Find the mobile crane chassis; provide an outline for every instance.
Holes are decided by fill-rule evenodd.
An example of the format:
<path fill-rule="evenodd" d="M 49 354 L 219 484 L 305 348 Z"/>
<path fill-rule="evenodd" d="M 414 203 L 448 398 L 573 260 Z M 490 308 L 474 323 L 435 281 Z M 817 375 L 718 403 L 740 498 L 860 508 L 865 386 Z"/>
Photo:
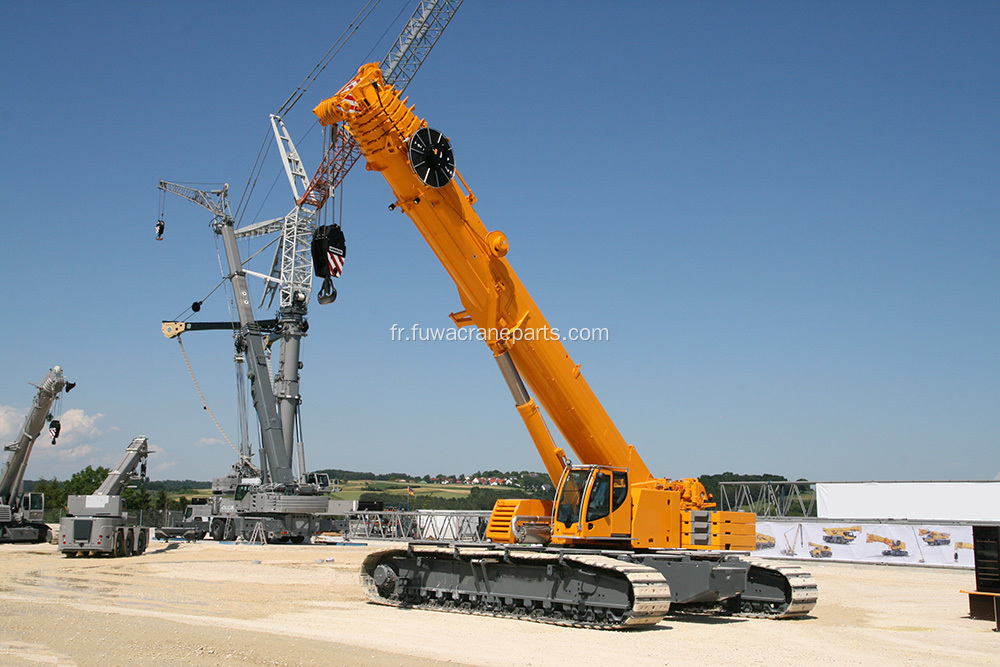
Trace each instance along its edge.
<path fill-rule="evenodd" d="M 506 259 L 509 244 L 503 232 L 488 231 L 472 207 L 475 198 L 456 169 L 449 139 L 416 116 L 374 63 L 366 65 L 337 94 L 313 109 L 324 125 L 342 124 L 357 142 L 370 170 L 381 172 L 397 198 L 389 207 L 403 211 L 412 221 L 455 282 L 464 309 L 449 315 L 456 326 L 476 326 L 490 349 L 557 492 L 554 501 L 498 501 L 486 535 L 497 544 L 475 547 L 420 544 L 374 552 L 363 563 L 360 577 L 370 600 L 382 604 L 522 618 L 552 623 L 599 628 L 643 627 L 655 624 L 667 613 L 713 613 L 780 618 L 804 615 L 816 604 L 816 588 L 811 576 L 796 567 L 776 567 L 723 550 L 754 548 L 755 522 L 752 513 L 708 511 L 713 506 L 699 481 L 655 479 L 633 447 L 626 443 Z M 556 446 L 529 388 L 583 464 L 572 465 L 562 448 Z"/>
<path fill-rule="evenodd" d="M 146 462 L 149 452 L 148 438 L 140 436 L 132 440 L 119 464 L 111 470 L 98 489 L 91 495 L 72 495 L 67 498 L 68 515 L 60 520 L 60 531 L 57 549 L 67 557 L 84 556 L 102 556 L 120 557 L 144 554 L 148 543 L 149 529 L 135 524 L 127 511 L 121 494 L 133 480 L 146 480 Z"/>

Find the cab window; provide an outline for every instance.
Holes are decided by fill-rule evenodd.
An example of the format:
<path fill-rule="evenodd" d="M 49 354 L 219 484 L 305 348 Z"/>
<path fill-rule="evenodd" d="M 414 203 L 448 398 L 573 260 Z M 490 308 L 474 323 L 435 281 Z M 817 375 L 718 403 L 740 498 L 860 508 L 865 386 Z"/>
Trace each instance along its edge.
<path fill-rule="evenodd" d="M 627 472 L 623 471 L 617 471 L 613 473 L 612 488 L 612 511 L 617 510 L 627 499 L 629 490 L 628 485 Z"/>
<path fill-rule="evenodd" d="M 610 514 L 611 502 L 611 476 L 603 472 L 597 472 L 591 490 L 588 502 L 586 517 L 587 522 L 594 521 L 605 517 Z"/>
<path fill-rule="evenodd" d="M 567 527 L 579 522 L 583 495 L 590 471 L 586 470 L 571 470 L 566 476 L 560 493 L 559 502 L 556 513 L 556 521 L 562 523 Z"/>

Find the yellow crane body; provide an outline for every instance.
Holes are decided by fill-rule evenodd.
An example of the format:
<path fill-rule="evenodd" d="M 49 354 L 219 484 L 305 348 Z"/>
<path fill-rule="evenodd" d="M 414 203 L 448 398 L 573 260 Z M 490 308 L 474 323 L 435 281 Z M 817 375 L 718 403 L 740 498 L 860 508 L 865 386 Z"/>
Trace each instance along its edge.
<path fill-rule="evenodd" d="M 457 286 L 462 309 L 449 315 L 457 326 L 474 326 L 497 358 L 508 354 L 518 373 L 582 464 L 600 467 L 614 477 L 614 468 L 624 472 L 631 502 L 622 502 L 597 520 L 570 524 L 553 523 L 552 543 L 610 540 L 628 536 L 635 547 L 664 547 L 753 549 L 755 544 L 754 515 L 740 512 L 713 512 L 710 517 L 690 512 L 714 507 L 703 487 L 696 479 L 674 480 L 655 478 L 634 447 L 624 439 L 561 342 L 557 330 L 550 325 L 506 258 L 510 246 L 503 232 L 488 229 L 473 208 L 475 198 L 458 173 L 438 188 L 422 180 L 408 159 L 411 137 L 428 124 L 391 88 L 384 85 L 378 64 L 363 65 L 354 79 L 313 111 L 323 124 L 345 123 L 357 142 L 370 170 L 380 172 L 394 192 L 394 205 L 410 218 Z M 568 462 L 562 450 L 556 446 L 537 406 L 532 398 L 517 407 L 553 483 L 565 485 L 562 492 L 585 498 L 595 480 L 562 478 Z M 707 524 L 709 540 L 700 538 Z"/>
<path fill-rule="evenodd" d="M 951 544 L 950 533 L 941 532 L 924 529 L 920 529 L 919 534 L 928 546 L 937 546 L 946 545 Z"/>
<path fill-rule="evenodd" d="M 862 526 L 851 526 L 847 527 L 823 528 L 824 535 L 822 539 L 826 542 L 840 544 L 850 544 L 862 530 Z"/>
<path fill-rule="evenodd" d="M 378 64 L 367 64 L 335 95 L 313 109 L 323 125 L 338 124 L 355 139 L 368 169 L 380 173 L 393 191 L 393 208 L 408 216 L 456 285 L 461 308 L 449 315 L 457 327 L 474 326 L 490 350 L 513 396 L 518 411 L 556 489 L 554 501 L 524 500 L 499 501 L 494 508 L 487 533 L 495 549 L 441 549 L 416 545 L 371 554 L 361 568 L 369 598 L 382 604 L 438 609 L 459 604 L 486 613 L 600 628 L 639 627 L 655 623 L 669 609 L 783 617 L 803 615 L 815 604 L 816 588 L 807 573 L 752 564 L 724 550 L 753 550 L 756 544 L 754 514 L 718 511 L 697 479 L 672 480 L 654 477 L 634 447 L 626 442 L 508 261 L 509 243 L 503 232 L 488 229 L 473 208 L 476 198 L 455 167 L 449 139 L 418 117 L 396 90 L 385 84 Z M 572 580 L 585 574 L 601 595 L 574 593 L 563 600 L 552 582 Z M 551 420 L 578 461 L 574 464 L 554 440 L 542 412 Z M 470 564 L 483 581 L 473 585 L 455 574 Z M 544 551 L 518 549 L 518 543 L 544 543 Z M 431 579 L 451 582 L 435 589 L 418 583 Z M 594 550 L 619 549 L 617 558 L 595 555 Z M 682 555 L 658 551 L 683 548 Z"/>
<path fill-rule="evenodd" d="M 866 543 L 880 542 L 885 544 L 888 548 L 882 551 L 882 555 L 891 556 L 907 556 L 906 543 L 902 541 L 886 537 L 871 533 L 869 533 L 866 539 Z"/>
<path fill-rule="evenodd" d="M 833 556 L 832 550 L 830 547 L 824 544 L 820 544 L 809 542 L 810 550 L 810 556 L 814 558 L 829 558 Z"/>

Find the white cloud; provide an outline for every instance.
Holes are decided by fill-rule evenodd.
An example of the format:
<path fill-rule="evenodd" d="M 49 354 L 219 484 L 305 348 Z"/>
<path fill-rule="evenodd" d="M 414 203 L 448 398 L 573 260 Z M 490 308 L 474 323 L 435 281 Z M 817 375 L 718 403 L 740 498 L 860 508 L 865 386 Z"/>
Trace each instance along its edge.
<path fill-rule="evenodd" d="M 166 461 L 153 465 L 150 471 L 160 473 L 175 467 L 178 463 L 175 461 Z"/>
<path fill-rule="evenodd" d="M 209 438 L 205 437 L 207 438 L 202 438 L 195 442 L 195 446 L 199 448 L 209 448 L 218 446 L 225 443 L 222 439 L 216 438 Z"/>
<path fill-rule="evenodd" d="M 64 412 L 60 417 L 61 427 L 60 444 L 66 444 L 86 439 L 95 438 L 103 433 L 96 423 L 105 416 L 101 413 L 86 415 L 82 409 L 72 409 Z"/>
<path fill-rule="evenodd" d="M 0 406 L 0 439 L 1 437 L 6 445 L 8 440 L 16 438 L 25 418 L 26 413 L 16 408 L 7 406 Z"/>
<path fill-rule="evenodd" d="M 94 447 L 88 444 L 65 448 L 61 447 L 57 449 L 48 450 L 53 452 L 60 461 L 74 461 L 86 456 L 95 451 Z"/>
<path fill-rule="evenodd" d="M 994 478 L 995 481 L 1000 481 L 1000 473 L 998 473 Z"/>
<path fill-rule="evenodd" d="M 101 413 L 88 415 L 81 409 L 72 409 L 64 412 L 58 418 L 61 425 L 61 430 L 58 444 L 63 445 L 96 438 L 102 434 L 102 430 L 97 426 L 97 422 L 105 416 Z M 24 425 L 27 412 L 8 406 L 0 406 L 0 438 L 5 444 L 16 439 Z M 48 439 L 48 433 L 47 424 L 43 424 L 37 443 L 41 443 Z M 83 452 L 73 455 L 60 454 L 61 460 L 71 460 L 82 455 L 87 452 Z M 77 446 L 76 450 L 83 449 Z M 92 451 L 92 447 L 86 451 Z"/>

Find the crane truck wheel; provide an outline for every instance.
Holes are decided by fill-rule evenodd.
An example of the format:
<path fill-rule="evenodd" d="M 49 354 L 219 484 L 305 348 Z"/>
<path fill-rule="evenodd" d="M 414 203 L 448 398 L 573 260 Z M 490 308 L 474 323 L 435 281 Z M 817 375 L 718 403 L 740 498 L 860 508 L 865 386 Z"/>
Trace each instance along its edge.
<path fill-rule="evenodd" d="M 210 530 L 211 536 L 213 540 L 221 542 L 223 539 L 225 528 L 224 524 L 221 520 L 217 519 L 212 522 Z"/>
<path fill-rule="evenodd" d="M 133 530 L 129 529 L 127 533 L 126 539 L 124 545 L 125 556 L 130 556 L 134 555 L 135 551 L 134 547 L 135 545 L 135 535 Z"/>
<path fill-rule="evenodd" d="M 116 531 L 114 540 L 112 553 L 110 555 L 113 557 L 123 557 L 125 553 L 124 535 L 122 531 Z"/>
<path fill-rule="evenodd" d="M 140 555 L 144 553 L 147 547 L 148 534 L 148 530 L 145 528 L 141 528 L 138 536 L 138 540 L 136 548 L 136 554 Z"/>

